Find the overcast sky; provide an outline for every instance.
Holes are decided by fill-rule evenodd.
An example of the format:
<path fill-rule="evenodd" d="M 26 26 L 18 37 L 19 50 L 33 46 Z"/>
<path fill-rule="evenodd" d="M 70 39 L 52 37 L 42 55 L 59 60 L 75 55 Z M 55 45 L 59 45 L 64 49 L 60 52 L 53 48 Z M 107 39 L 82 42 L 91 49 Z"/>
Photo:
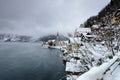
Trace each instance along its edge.
<path fill-rule="evenodd" d="M 0 0 L 0 33 L 11 33 L 22 34 L 38 36 L 43 35 L 50 33 L 57 33 L 58 30 L 61 33 L 73 32 L 76 27 L 77 27 L 91 16 L 99 14 L 97 13 L 111 1 L 109 0 Z"/>

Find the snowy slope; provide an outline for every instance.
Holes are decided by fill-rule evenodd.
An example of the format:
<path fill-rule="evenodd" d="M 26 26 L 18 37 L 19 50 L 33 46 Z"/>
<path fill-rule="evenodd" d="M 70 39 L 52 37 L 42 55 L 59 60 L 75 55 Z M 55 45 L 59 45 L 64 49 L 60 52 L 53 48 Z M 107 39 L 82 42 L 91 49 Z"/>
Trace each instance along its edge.
<path fill-rule="evenodd" d="M 107 70 L 109 66 L 115 62 L 118 58 L 119 57 L 114 57 L 113 59 L 109 61 L 104 63 L 100 66 L 91 68 L 89 71 L 80 76 L 77 80 L 96 80 L 101 79 L 105 76 L 102 74 Z M 104 79 L 107 80 L 109 79 Z M 112 80 L 114 80 L 113 78 Z M 118 76 L 118 75 L 117 74 L 117 76 Z M 116 80 L 117 80 L 117 79 L 116 78 Z"/>

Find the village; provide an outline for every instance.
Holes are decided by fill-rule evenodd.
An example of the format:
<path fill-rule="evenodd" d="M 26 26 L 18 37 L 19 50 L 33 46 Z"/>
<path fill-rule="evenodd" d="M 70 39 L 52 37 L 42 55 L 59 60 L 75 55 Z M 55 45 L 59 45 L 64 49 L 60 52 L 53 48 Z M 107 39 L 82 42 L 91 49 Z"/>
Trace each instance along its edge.
<path fill-rule="evenodd" d="M 108 25 L 105 26 L 93 25 L 92 28 L 82 27 L 84 26 L 79 26 L 74 32 L 73 36 L 68 38 L 70 39 L 66 41 L 59 41 L 59 35 L 57 32 L 56 39 L 54 40 L 49 40 L 46 42 L 45 42 L 43 46 L 49 48 L 53 48 L 58 49 L 63 52 L 63 56 L 62 56 L 64 63 L 66 67 L 65 72 L 66 70 L 66 79 L 69 80 L 103 80 L 103 78 L 109 77 L 108 76 L 104 76 L 109 70 L 107 69 L 111 69 L 110 71 L 113 71 L 111 72 L 112 74 L 118 66 L 120 62 L 120 59 L 119 61 L 118 57 L 114 59 L 114 55 L 115 57 L 120 54 L 118 54 L 120 50 L 119 47 L 119 41 L 117 41 L 119 36 L 119 33 L 116 32 L 120 29 L 120 27 L 112 28 L 111 27 L 116 27 L 113 25 L 110 27 Z M 104 73 L 104 75 L 96 77 L 95 79 L 87 79 L 81 78 L 83 79 L 78 79 L 81 75 L 87 72 L 89 73 L 89 70 L 94 67 L 104 65 L 104 63 L 108 62 L 109 64 L 109 61 L 114 61 L 105 67 L 101 67 L 104 68 L 101 74 Z M 118 21 L 118 19 L 114 19 L 116 18 L 114 16 L 111 20 L 112 25 L 113 24 L 119 22 Z M 112 42 L 109 41 L 112 40 Z M 112 48 L 111 46 L 112 44 Z M 116 65 L 117 67 L 115 67 Z M 112 66 L 112 69 L 111 68 Z"/>

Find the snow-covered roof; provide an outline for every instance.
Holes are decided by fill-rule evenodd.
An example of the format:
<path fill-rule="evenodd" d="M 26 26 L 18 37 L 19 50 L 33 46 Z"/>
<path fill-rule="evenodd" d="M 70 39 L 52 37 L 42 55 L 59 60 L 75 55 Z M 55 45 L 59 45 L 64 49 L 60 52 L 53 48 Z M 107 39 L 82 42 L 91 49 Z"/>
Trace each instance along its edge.
<path fill-rule="evenodd" d="M 53 42 L 56 40 L 48 40 L 48 42 L 52 41 Z"/>
<path fill-rule="evenodd" d="M 75 80 L 80 76 L 74 75 L 67 75 L 67 79 L 65 80 Z"/>
<path fill-rule="evenodd" d="M 60 42 L 69 43 L 68 39 L 67 41 L 62 41 Z"/>
<path fill-rule="evenodd" d="M 78 27 L 77 32 L 84 33 L 91 32 L 91 28 L 79 28 Z"/>
<path fill-rule="evenodd" d="M 80 44 L 81 42 L 81 38 L 69 38 L 71 43 L 76 43 Z"/>
<path fill-rule="evenodd" d="M 120 10 L 119 8 L 118 10 Z"/>
<path fill-rule="evenodd" d="M 90 37 L 98 37 L 95 35 L 85 35 L 83 36 Z"/>
<path fill-rule="evenodd" d="M 71 62 L 67 62 L 66 65 L 66 71 L 75 72 L 80 72 L 81 70 L 79 66 L 79 64 L 76 64 Z"/>
<path fill-rule="evenodd" d="M 82 33 L 84 36 L 88 34 L 86 33 Z"/>
<path fill-rule="evenodd" d="M 91 27 L 95 28 L 99 28 L 99 26 L 98 25 L 94 25 Z"/>

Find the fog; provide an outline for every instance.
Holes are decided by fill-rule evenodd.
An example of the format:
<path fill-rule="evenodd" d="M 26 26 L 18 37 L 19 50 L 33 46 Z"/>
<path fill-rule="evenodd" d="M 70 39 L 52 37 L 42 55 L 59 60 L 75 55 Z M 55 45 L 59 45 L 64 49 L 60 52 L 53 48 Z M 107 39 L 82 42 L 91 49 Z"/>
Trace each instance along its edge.
<path fill-rule="evenodd" d="M 85 21 L 91 16 L 97 15 L 100 10 L 107 5 L 110 1 L 111 0 L 0 0 L 0 33 L 5 33 L 22 34 L 35 36 L 39 36 L 48 34 L 53 33 L 57 33 L 57 32 L 65 34 L 69 32 L 73 32 L 75 28 Z"/>

